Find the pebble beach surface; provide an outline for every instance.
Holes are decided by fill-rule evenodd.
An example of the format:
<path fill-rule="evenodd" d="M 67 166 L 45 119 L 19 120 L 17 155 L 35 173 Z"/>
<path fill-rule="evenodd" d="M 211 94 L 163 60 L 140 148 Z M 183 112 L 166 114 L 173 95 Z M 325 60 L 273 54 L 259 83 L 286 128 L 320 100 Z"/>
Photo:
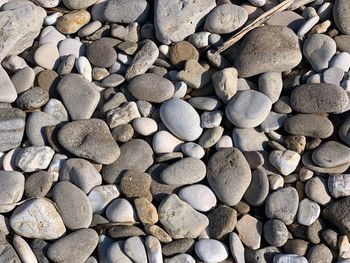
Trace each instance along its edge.
<path fill-rule="evenodd" d="M 0 263 L 283 263 L 350 263 L 350 0 L 288 0 L 289 5 L 280 10 L 281 0 L 0 0 Z M 277 10 L 263 25 L 249 28 L 236 43 L 228 45 L 232 36 L 272 10 Z"/>

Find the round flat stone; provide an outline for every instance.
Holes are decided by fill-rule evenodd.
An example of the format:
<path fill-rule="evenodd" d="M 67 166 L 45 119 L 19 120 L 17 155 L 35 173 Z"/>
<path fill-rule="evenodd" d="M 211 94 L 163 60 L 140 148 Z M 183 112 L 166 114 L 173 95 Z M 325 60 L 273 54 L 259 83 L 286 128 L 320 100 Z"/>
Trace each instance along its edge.
<path fill-rule="evenodd" d="M 90 201 L 92 208 L 93 213 L 96 214 L 102 214 L 109 203 L 120 195 L 119 191 L 116 186 L 117 185 L 110 184 L 108 185 L 100 185 L 95 187 L 89 192 L 88 197 Z"/>
<path fill-rule="evenodd" d="M 224 243 L 214 239 L 201 239 L 196 243 L 195 247 L 195 251 L 198 257 L 205 262 L 212 263 L 216 262 L 220 262 L 224 260 L 228 257 L 228 250 Z"/>
<path fill-rule="evenodd" d="M 45 171 L 40 171 L 33 174 L 26 178 L 25 185 L 25 195 L 28 197 L 43 197 L 48 193 L 52 186 L 53 181 L 54 179 L 52 175 Z"/>
<path fill-rule="evenodd" d="M 307 182 L 305 186 L 305 193 L 308 198 L 317 203 L 323 205 L 327 204 L 331 201 L 331 197 L 329 194 L 327 187 L 327 182 L 324 178 L 320 177 L 314 177 L 307 181 Z"/>
<path fill-rule="evenodd" d="M 322 218 L 323 218 L 334 225 L 339 229 L 342 234 L 348 235 L 350 232 L 350 209 L 349 211 L 350 203 L 350 197 L 349 197 L 335 201 L 328 206 L 323 209 L 322 214 Z"/>
<path fill-rule="evenodd" d="M 160 76 L 156 74 L 150 73 L 144 73 L 146 74 L 139 75 L 134 78 L 129 82 L 128 86 L 128 90 L 131 94 L 133 96 L 137 99 L 151 102 L 160 103 L 170 99 L 174 94 L 175 88 L 171 81 Z"/>
<path fill-rule="evenodd" d="M 179 67 L 184 65 L 185 62 L 190 59 L 198 60 L 199 58 L 199 53 L 195 47 L 190 43 L 186 41 L 181 41 L 174 43 L 170 50 L 169 55 L 171 62 L 175 65 Z"/>
<path fill-rule="evenodd" d="M 18 97 L 16 102 L 17 106 L 21 109 L 26 110 L 36 109 L 41 107 L 47 103 L 49 99 L 49 94 L 43 89 L 39 87 L 34 87 L 24 92 Z"/>
<path fill-rule="evenodd" d="M 265 95 L 259 92 L 252 90 L 247 90 L 237 93 L 229 103 L 226 108 L 226 115 L 229 120 L 236 126 L 240 128 L 252 128 L 257 126 L 261 124 L 267 117 L 270 112 L 272 105 L 271 100 Z"/>
<path fill-rule="evenodd" d="M 153 225 L 157 223 L 158 219 L 158 215 L 156 207 L 147 199 L 145 198 L 138 198 L 134 200 L 135 209 L 138 217 L 143 224 Z"/>
<path fill-rule="evenodd" d="M 66 227 L 72 230 L 89 227 L 92 220 L 92 210 L 90 202 L 88 198 L 84 192 L 77 187 L 71 183 L 67 181 L 61 181 L 56 184 L 52 191 L 52 196 L 58 208 L 60 214 Z"/>
<path fill-rule="evenodd" d="M 23 149 L 16 158 L 16 166 L 19 167 L 22 171 L 27 172 L 32 172 L 43 169 L 43 170 L 47 168 L 49 165 L 53 157 L 54 153 L 55 153 L 53 149 L 47 146 L 32 146 L 24 148 Z"/>
<path fill-rule="evenodd" d="M 77 10 L 68 13 L 58 18 L 56 26 L 59 31 L 64 34 L 73 34 L 75 33 L 81 28 L 89 22 L 90 18 L 90 14 L 88 11 L 84 10 Z"/>
<path fill-rule="evenodd" d="M 300 202 L 297 215 L 297 222 L 302 225 L 307 226 L 308 226 L 315 222 L 316 220 L 320 215 L 321 210 L 319 205 L 317 203 L 305 198 Z"/>
<path fill-rule="evenodd" d="M 272 246 L 280 247 L 284 245 L 287 242 L 288 238 L 288 230 L 286 226 L 281 220 L 275 219 L 269 219 L 264 225 L 264 237 L 267 242 Z"/>
<path fill-rule="evenodd" d="M 112 0 L 107 3 L 104 10 L 104 17 L 107 21 L 112 22 L 127 24 L 134 22 L 143 22 L 147 17 L 149 6 L 148 2 L 145 0 Z"/>
<path fill-rule="evenodd" d="M 322 83 L 310 83 L 299 86 L 293 90 L 291 97 L 291 105 L 294 110 L 298 112 L 304 113 L 308 113 L 327 112 L 325 113 L 340 111 L 344 109 L 348 105 L 349 101 L 348 95 L 344 89 L 338 86 L 332 84 Z"/>
<path fill-rule="evenodd" d="M 237 211 L 231 207 L 220 205 L 214 209 L 208 214 L 209 224 L 209 225 L 206 230 L 207 233 L 209 238 L 217 239 L 219 240 L 224 238 L 230 233 L 233 231 L 236 225 L 237 221 Z"/>
<path fill-rule="evenodd" d="M 254 217 L 248 214 L 246 214 L 237 222 L 236 229 L 240 238 L 241 239 L 243 244 L 245 245 L 249 248 L 255 250 L 259 248 L 260 246 L 263 227 L 263 223 Z"/>
<path fill-rule="evenodd" d="M 229 3 L 230 4 L 224 4 L 220 5 L 213 9 L 206 19 L 204 27 L 208 32 L 219 34 L 227 34 L 232 32 L 243 26 L 248 19 L 248 12 L 243 8 L 237 5 Z"/>
<path fill-rule="evenodd" d="M 347 163 L 350 162 L 350 148 L 336 141 L 329 141 L 322 144 L 313 151 L 312 155 L 312 159 L 318 166 L 323 167 L 333 167 L 342 165 Z"/>
<path fill-rule="evenodd" d="M 88 59 L 91 63 L 97 67 L 106 68 L 110 67 L 114 64 L 117 59 L 117 54 L 110 41 L 109 38 L 101 38 L 89 44 L 86 49 L 86 55 Z"/>
<path fill-rule="evenodd" d="M 176 137 L 174 135 L 167 131 L 158 131 L 154 136 L 152 142 L 152 147 L 155 153 L 159 154 L 168 153 L 172 152 L 177 151 L 180 149 L 184 142 Z"/>
<path fill-rule="evenodd" d="M 134 222 L 135 220 L 135 212 L 133 207 L 131 203 L 127 200 L 123 198 L 118 198 L 114 200 L 108 205 L 108 206 L 106 210 L 106 218 L 112 222 L 117 222 L 121 223 Z"/>
<path fill-rule="evenodd" d="M 80 120 L 69 123 L 63 126 L 58 133 L 58 141 L 65 149 L 79 157 L 86 158 L 102 164 L 111 164 L 120 156 L 120 150 L 117 144 L 113 138 L 106 123 L 102 120 L 98 119 L 90 119 L 88 120 Z"/>
<path fill-rule="evenodd" d="M 179 99 L 172 99 L 161 105 L 160 111 L 160 117 L 164 124 L 172 133 L 178 137 L 183 140 L 190 141 L 196 140 L 200 136 L 202 132 L 202 128 L 200 126 L 200 118 L 198 114 L 194 108 L 188 103 L 183 100 Z"/>
<path fill-rule="evenodd" d="M 231 206 L 236 205 L 241 200 L 251 181 L 251 173 L 249 165 L 242 153 L 238 149 L 234 148 L 226 148 L 217 152 L 210 158 L 207 169 L 207 178 L 210 186 L 220 200 L 225 204 Z"/>
<path fill-rule="evenodd" d="M 37 65 L 43 68 L 48 69 L 52 69 L 58 65 L 59 54 L 58 49 L 56 44 L 49 42 L 44 44 L 43 44 L 37 49 L 36 50 L 34 54 L 34 60 Z"/>
<path fill-rule="evenodd" d="M 334 20 L 337 27 L 343 34 L 349 35 L 350 33 L 350 5 L 349 1 L 343 0 L 336 0 L 335 2 L 334 0 L 333 14 Z"/>
<path fill-rule="evenodd" d="M 182 188 L 179 192 L 179 197 L 183 200 L 189 204 L 195 209 L 199 211 L 204 212 L 208 211 L 216 205 L 217 200 L 215 195 L 212 190 L 208 187 L 204 185 L 200 184 L 197 184 L 189 186 Z"/>
<path fill-rule="evenodd" d="M 188 157 L 178 161 L 167 167 L 161 172 L 161 178 L 164 183 L 174 185 L 181 185 L 192 184 L 201 181 L 205 177 L 206 173 L 206 167 L 204 163 L 200 159 L 192 157 Z"/>
<path fill-rule="evenodd" d="M 270 163 L 279 171 L 284 175 L 288 175 L 295 171 L 299 163 L 301 156 L 296 152 L 288 150 L 284 151 L 280 150 L 275 150 L 270 153 L 269 158 Z"/>

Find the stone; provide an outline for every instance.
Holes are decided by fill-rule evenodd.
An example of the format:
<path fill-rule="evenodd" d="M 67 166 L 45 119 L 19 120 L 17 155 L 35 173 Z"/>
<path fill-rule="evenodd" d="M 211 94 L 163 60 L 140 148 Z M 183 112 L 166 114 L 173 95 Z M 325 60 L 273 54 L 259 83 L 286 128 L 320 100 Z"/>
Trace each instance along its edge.
<path fill-rule="evenodd" d="M 0 250 L 1 254 L 0 257 L 0 261 L 5 262 L 9 262 L 18 263 L 22 262 L 12 245 L 7 241 L 6 236 L 2 234 L 0 237 Z"/>
<path fill-rule="evenodd" d="M 46 91 L 39 87 L 33 87 L 26 91 L 21 94 L 17 99 L 16 103 L 19 109 L 28 110 L 39 108 L 43 106 L 47 103 L 49 99 L 49 95 Z"/>
<path fill-rule="evenodd" d="M 47 242 L 41 239 L 34 239 L 30 244 L 30 246 L 32 249 L 39 263 L 49 263 L 49 259 L 48 259 L 46 254 L 47 254 L 48 245 L 50 245 Z"/>
<path fill-rule="evenodd" d="M 56 26 L 59 31 L 64 34 L 73 34 L 75 33 L 89 22 L 90 18 L 90 14 L 88 11 L 84 10 L 76 10 L 68 13 L 58 18 Z"/>
<path fill-rule="evenodd" d="M 68 113 L 66 109 L 61 101 L 53 98 L 51 98 L 46 104 L 43 110 L 45 113 L 49 114 L 55 118 L 60 121 L 68 121 Z"/>
<path fill-rule="evenodd" d="M 50 190 L 52 186 L 53 182 L 54 179 L 52 175 L 45 171 L 40 171 L 33 174 L 32 174 L 28 177 L 27 178 L 25 182 L 25 193 L 26 197 L 44 197 Z"/>
<path fill-rule="evenodd" d="M 164 169 L 161 173 L 161 178 L 163 182 L 167 184 L 178 185 L 192 184 L 201 181 L 205 177 L 206 173 L 206 169 L 205 165 L 202 161 L 197 158 L 192 157 L 188 157 L 178 161 Z"/>
<path fill-rule="evenodd" d="M 159 51 L 157 46 L 153 41 L 149 41 L 141 47 L 139 51 L 135 55 L 131 64 L 127 70 L 124 78 L 128 80 L 136 76 L 144 73 L 151 67 L 158 57 L 159 53 Z"/>
<path fill-rule="evenodd" d="M 138 100 L 142 100 L 157 103 L 161 103 L 167 100 L 171 99 L 175 92 L 175 88 L 171 81 L 168 80 L 153 73 L 144 73 L 146 74 L 139 75 L 135 77 L 129 82 L 128 86 L 128 90 L 131 94 L 134 97 Z M 147 85 L 144 84 L 147 83 Z"/>
<path fill-rule="evenodd" d="M 16 202 L 20 201 L 23 195 L 24 191 L 24 176 L 20 172 L 12 171 L 0 171 L 0 179 L 1 185 L 0 183 L 1 188 L 0 203 L 1 203 L 0 210 L 3 213 L 7 212 L 11 210 L 16 206 L 11 204 L 16 203 Z"/>
<path fill-rule="evenodd" d="M 203 148 L 198 144 L 191 142 L 190 142 L 183 144 L 181 147 L 181 151 L 186 155 L 190 157 L 194 157 L 200 159 L 205 155 L 205 152 Z"/>
<path fill-rule="evenodd" d="M 11 103 L 15 101 L 17 97 L 17 93 L 15 88 L 10 78 L 7 73 L 1 65 L 0 66 L 0 102 L 5 103 Z"/>
<path fill-rule="evenodd" d="M 105 209 L 112 200 L 119 197 L 120 193 L 116 186 L 117 185 L 109 184 L 107 185 L 100 185 L 93 188 L 91 190 L 88 195 L 89 200 L 91 204 L 93 214 L 101 214 L 103 213 Z"/>
<path fill-rule="evenodd" d="M 158 126 L 156 122 L 153 119 L 145 117 L 140 117 L 142 118 L 138 118 L 133 121 L 133 126 L 136 132 L 144 136 L 149 136 L 153 134 L 158 130 Z"/>
<path fill-rule="evenodd" d="M 236 227 L 238 234 L 243 244 L 249 248 L 255 250 L 260 248 L 261 239 L 263 227 L 263 223 L 248 214 L 243 216 L 240 220 L 238 220 Z"/>
<path fill-rule="evenodd" d="M 96 3 L 97 0 L 82 1 L 80 0 L 64 0 L 63 3 L 66 7 L 72 10 L 86 9 L 88 7 Z"/>
<path fill-rule="evenodd" d="M 269 183 L 268 178 L 266 172 L 263 168 L 259 168 L 252 171 L 252 178 L 251 182 L 244 195 L 244 199 L 251 205 L 254 206 L 258 206 L 262 204 L 265 200 L 269 192 Z"/>
<path fill-rule="evenodd" d="M 125 263 L 132 263 L 131 259 L 126 255 L 123 249 L 124 241 L 116 241 L 109 246 L 107 251 L 106 254 L 108 262 L 113 263 L 120 263 L 118 262 Z"/>
<path fill-rule="evenodd" d="M 18 235 L 29 238 L 37 238 L 47 240 L 56 239 L 60 237 L 65 233 L 66 229 L 63 222 L 61 217 L 52 203 L 46 199 L 42 198 L 33 198 L 35 199 L 28 200 L 15 209 L 10 219 L 10 226 Z"/>
<path fill-rule="evenodd" d="M 147 236 L 145 240 L 145 245 L 147 252 L 147 256 L 150 263 L 159 263 L 163 262 L 162 247 L 160 242 L 156 237 L 152 236 Z"/>
<path fill-rule="evenodd" d="M 59 181 L 55 186 L 52 191 L 52 196 L 54 201 L 58 208 L 58 210 L 66 227 L 72 230 L 76 230 L 82 228 L 87 228 L 91 224 L 92 218 L 92 210 L 90 202 L 88 198 L 84 192 L 77 187 L 71 183 L 67 181 Z"/>
<path fill-rule="evenodd" d="M 232 232 L 234 229 L 236 225 L 237 221 L 237 214 L 236 210 L 230 207 L 224 206 L 223 207 L 222 205 L 217 207 L 208 214 L 209 224 L 209 225 L 206 230 L 207 233 L 209 238 L 217 239 L 221 239 L 222 240 L 226 238 L 228 234 Z"/>
<path fill-rule="evenodd" d="M 132 102 L 127 102 L 118 107 L 107 112 L 107 122 L 110 128 L 114 128 L 118 126 L 127 124 L 131 121 L 135 119 L 140 118 L 141 116 L 137 107 L 137 105 L 135 102 L 131 101 Z"/>
<path fill-rule="evenodd" d="M 121 191 L 126 197 L 131 198 L 144 197 L 151 201 L 152 200 L 152 196 L 150 191 L 151 181 L 151 176 L 147 173 L 138 171 L 134 171 L 130 170 L 129 171 L 125 171 L 122 176 L 120 182 L 120 187 Z"/>
<path fill-rule="evenodd" d="M 119 182 L 123 172 L 126 170 L 133 170 L 137 171 L 142 172 L 146 171 L 153 163 L 153 152 L 151 147 L 144 140 L 138 139 L 134 139 L 127 142 L 120 147 L 120 156 L 116 161 L 111 164 L 104 167 L 102 171 L 102 175 L 104 180 L 108 183 L 112 183 Z"/>
<path fill-rule="evenodd" d="M 338 29 L 344 34 L 349 35 L 350 33 L 350 25 L 349 14 L 350 6 L 348 2 L 344 0 L 336 0 L 334 3 L 333 10 L 333 14 L 335 23 Z"/>
<path fill-rule="evenodd" d="M 183 238 L 185 239 L 181 239 L 175 240 L 167 244 L 163 245 L 162 251 L 164 256 L 171 256 L 175 255 L 179 253 L 184 253 L 192 251 L 195 242 L 193 239 L 189 238 Z"/>
<path fill-rule="evenodd" d="M 127 200 L 123 198 L 117 198 L 112 201 L 108 206 L 106 210 L 106 218 L 112 222 L 125 223 L 135 222 L 135 212 L 133 207 L 131 203 Z"/>
<path fill-rule="evenodd" d="M 331 67 L 329 68 L 323 72 L 323 82 L 331 84 L 338 85 L 339 86 L 342 79 L 343 79 L 344 75 L 344 71 L 341 69 L 335 67 Z"/>
<path fill-rule="evenodd" d="M 293 11 L 289 10 L 286 10 L 276 14 L 267 21 L 266 24 L 271 25 L 286 26 L 290 28 L 295 32 L 299 29 L 302 24 L 304 23 L 305 19 L 297 13 Z"/>
<path fill-rule="evenodd" d="M 322 244 L 314 246 L 309 250 L 309 251 L 307 255 L 308 262 L 311 263 L 321 263 L 332 262 L 333 256 L 331 251 L 326 245 Z"/>
<path fill-rule="evenodd" d="M 198 32 L 191 35 L 190 36 L 188 40 L 191 44 L 193 44 L 197 49 L 205 47 L 209 45 L 209 38 L 211 34 L 208 32 L 203 31 L 205 32 Z"/>
<path fill-rule="evenodd" d="M 274 103 L 279 99 L 283 86 L 282 76 L 280 72 L 268 72 L 260 75 L 259 78 L 258 82 L 259 86 L 259 91 L 269 97 L 272 103 Z"/>
<path fill-rule="evenodd" d="M 284 223 L 280 220 L 276 219 L 269 219 L 264 225 L 264 229 L 263 234 L 264 232 L 264 238 L 271 246 L 280 247 L 284 245 L 287 242 L 288 238 L 288 230 Z"/>
<path fill-rule="evenodd" d="M 58 75 L 55 71 L 51 70 L 43 70 L 39 72 L 36 77 L 37 85 L 48 93 L 50 97 L 56 97 L 57 99 L 58 94 L 56 90 L 56 88 L 58 81 L 59 80 Z"/>
<path fill-rule="evenodd" d="M 332 167 L 339 166 L 346 163 L 350 162 L 350 148 L 336 141 L 329 141 L 322 144 L 315 149 L 312 154 L 312 159 L 316 165 L 320 166 L 321 167 Z"/>
<path fill-rule="evenodd" d="M 333 174 L 329 175 L 327 183 L 328 189 L 331 195 L 336 198 L 350 196 L 350 174 Z"/>
<path fill-rule="evenodd" d="M 135 209 L 138 217 L 143 224 L 153 225 L 157 223 L 158 219 L 158 215 L 156 207 L 147 199 L 142 197 L 143 198 L 138 198 L 134 200 Z"/>
<path fill-rule="evenodd" d="M 57 86 L 57 90 L 59 94 L 62 98 L 64 104 L 70 116 L 73 120 L 84 119 L 89 119 L 92 115 L 95 110 L 100 99 L 100 95 L 99 93 L 90 82 L 85 79 L 80 75 L 76 74 L 68 74 L 63 77 L 59 82 Z"/>
<path fill-rule="evenodd" d="M 330 64 L 331 67 L 334 67 L 343 71 L 344 72 L 345 72 L 349 71 L 350 65 L 349 61 L 350 57 L 350 54 L 347 52 L 342 52 L 336 55 L 335 55 Z M 338 46 L 337 47 L 338 49 Z"/>
<path fill-rule="evenodd" d="M 236 126 L 240 128 L 252 128 L 257 126 L 261 124 L 267 117 L 271 109 L 272 105 L 271 101 L 268 97 L 261 93 L 256 91 L 250 90 L 246 90 L 238 93 L 229 103 L 226 108 L 226 115 L 230 122 L 231 122 Z"/>
<path fill-rule="evenodd" d="M 26 147 L 22 149 L 22 150 L 19 154 L 16 159 L 16 166 L 20 168 L 22 171 L 27 172 L 32 172 L 43 169 L 42 170 L 46 169 L 49 165 L 52 159 L 55 152 L 50 147 L 46 146 L 29 146 L 31 147 Z"/>
<path fill-rule="evenodd" d="M 112 66 L 116 60 L 117 58 L 117 53 L 113 47 L 112 43 L 109 38 L 101 38 L 89 44 L 86 49 L 86 55 L 88 59 L 94 66 L 104 68 L 108 68 Z"/>
<path fill-rule="evenodd" d="M 196 211 L 184 201 L 180 200 L 178 196 L 174 194 L 171 194 L 161 203 L 158 209 L 159 219 L 160 223 L 164 226 L 165 230 L 175 239 L 186 238 L 194 238 L 198 237 L 203 230 L 208 226 L 209 222 L 208 218 L 204 215 Z"/>
<path fill-rule="evenodd" d="M 22 261 L 29 262 L 37 262 L 37 259 L 35 255 L 27 242 L 21 237 L 17 235 L 15 235 L 12 241 L 14 247 Z"/>
<path fill-rule="evenodd" d="M 140 263 L 147 262 L 147 256 L 144 244 L 144 242 L 140 237 L 134 236 L 136 237 L 131 237 L 126 240 L 124 244 L 124 249 L 125 253 L 132 261 L 136 263 Z"/>
<path fill-rule="evenodd" d="M 181 41 L 174 43 L 171 47 L 169 52 L 169 56 L 171 63 L 178 67 L 182 67 L 185 63 L 188 60 L 193 59 L 198 61 L 199 57 L 199 53 L 195 47 L 190 43 L 186 41 Z"/>
<path fill-rule="evenodd" d="M 280 129 L 282 127 L 283 127 L 284 122 L 288 119 L 287 115 L 274 112 L 275 111 L 271 111 L 261 125 L 261 130 L 266 133 Z"/>
<path fill-rule="evenodd" d="M 145 21 L 147 17 L 149 8 L 149 3 L 145 0 L 135 0 L 131 1 L 119 0 L 112 0 L 114 1 L 109 1 L 106 5 L 103 13 L 104 17 L 107 21 L 112 22 L 127 24 L 134 22 L 138 22 L 140 23 Z"/>
<path fill-rule="evenodd" d="M 275 150 L 270 153 L 269 158 L 270 163 L 279 171 L 280 171 L 282 175 L 288 175 L 295 171 L 298 165 L 301 158 L 299 154 L 293 151 L 288 150 L 284 151 L 280 150 Z"/>
<path fill-rule="evenodd" d="M 156 225 L 145 225 L 145 229 L 146 233 L 155 237 L 161 242 L 164 243 L 168 243 L 172 241 L 172 239 L 169 234 L 166 233 L 163 229 Z"/>
<path fill-rule="evenodd" d="M 308 248 L 309 243 L 307 241 L 300 239 L 289 239 L 284 246 L 285 252 L 291 254 L 295 254 L 300 256 L 304 256 L 305 255 Z"/>
<path fill-rule="evenodd" d="M 236 69 L 232 67 L 228 68 L 226 68 L 220 71 L 215 72 L 212 76 L 212 82 L 216 94 L 224 103 L 228 103 L 233 96 L 237 93 L 238 78 L 238 73 Z"/>
<path fill-rule="evenodd" d="M 194 97 L 190 99 L 189 102 L 193 107 L 197 109 L 210 111 L 218 109 L 221 105 L 220 101 L 215 97 Z"/>
<path fill-rule="evenodd" d="M 339 136 L 343 142 L 345 142 L 349 147 L 350 145 L 350 119 L 348 116 L 348 118 L 344 120 L 343 124 L 339 127 Z"/>
<path fill-rule="evenodd" d="M 0 53 L 0 61 L 3 61 L 4 58 L 10 55 L 16 55 L 23 52 L 27 48 L 32 46 L 34 39 L 39 35 L 43 21 L 43 20 L 46 15 L 46 13 L 44 9 L 35 5 L 28 1 L 23 1 L 23 4 L 5 11 L 1 12 L 0 26 L 3 30 L 1 31 L 0 38 L 0 44 L 1 48 Z"/>
<path fill-rule="evenodd" d="M 342 52 L 348 52 L 349 54 L 350 50 L 349 46 L 350 36 L 348 35 L 338 35 L 334 37 L 335 43 L 336 41 L 337 49 Z"/>
<path fill-rule="evenodd" d="M 155 153 L 160 154 L 168 153 L 172 152 L 177 151 L 181 148 L 184 142 L 173 135 L 170 132 L 166 131 L 159 131 L 153 136 L 152 147 Z"/>
<path fill-rule="evenodd" d="M 198 114 L 194 108 L 189 104 L 183 100 L 174 98 L 166 102 L 161 106 L 160 111 L 160 117 L 164 124 L 172 133 L 178 137 L 183 140 L 189 141 L 193 141 L 197 139 L 202 133 L 202 129 L 200 126 L 200 118 Z"/>
<path fill-rule="evenodd" d="M 238 149 L 234 148 L 226 148 L 213 154 L 208 163 L 207 170 L 207 179 L 211 188 L 216 194 L 219 199 L 225 204 L 231 206 L 236 205 L 241 200 L 251 181 L 251 172 L 248 163 L 242 153 Z"/>
<path fill-rule="evenodd" d="M 324 34 L 313 34 L 306 39 L 303 48 L 303 53 L 314 70 L 318 72 L 328 68 L 331 59 L 336 51 L 336 44 L 334 40 L 330 37 Z"/>
<path fill-rule="evenodd" d="M 273 246 L 270 246 L 256 250 L 254 250 L 246 249 L 245 255 L 247 259 L 247 261 L 249 260 L 250 262 L 259 263 L 273 262 L 273 260 L 274 256 L 281 253 L 281 251 L 277 248 Z"/>
<path fill-rule="evenodd" d="M 300 37 L 304 37 L 305 33 L 306 34 L 313 28 L 317 25 L 320 19 L 321 18 L 317 15 L 316 15 L 307 19 L 299 28 L 297 32 L 297 35 Z"/>
<path fill-rule="evenodd" d="M 320 207 L 317 203 L 305 198 L 300 202 L 297 215 L 297 222 L 302 225 L 308 226 L 315 222 L 315 221 L 319 216 L 321 211 Z"/>
<path fill-rule="evenodd" d="M 262 132 L 258 132 L 256 129 L 252 128 L 241 129 L 239 128 L 234 128 L 232 134 L 233 142 L 235 147 L 240 150 L 246 152 L 256 151 L 260 151 L 264 150 L 264 146 L 267 144 L 268 140 L 267 136 Z"/>
<path fill-rule="evenodd" d="M 196 243 L 195 247 L 195 251 L 198 257 L 205 262 L 212 263 L 216 262 L 220 262 L 224 260 L 228 257 L 228 250 L 224 243 L 220 242 L 220 241 L 212 239 L 201 239 Z"/>
<path fill-rule="evenodd" d="M 34 54 L 34 60 L 37 65 L 41 67 L 46 69 L 50 69 L 50 70 L 58 66 L 59 53 L 58 50 L 57 45 L 53 44 L 55 43 L 48 42 L 39 46 L 35 51 Z"/>
<path fill-rule="evenodd" d="M 193 257 L 188 254 L 180 254 L 171 258 L 167 258 L 163 261 L 166 263 L 194 263 L 196 262 Z"/>
<path fill-rule="evenodd" d="M 14 108 L 3 108 L 0 112 L 0 152 L 5 152 L 20 146 L 23 137 L 25 126 L 25 119 L 26 115 L 22 110 Z"/>
<path fill-rule="evenodd" d="M 283 263 L 287 262 L 300 263 L 308 263 L 307 259 L 305 257 L 297 256 L 299 255 L 289 254 L 280 254 L 275 256 L 274 255 L 273 262 L 276 263 Z"/>
<path fill-rule="evenodd" d="M 62 58 L 62 63 L 57 71 L 61 73 L 60 75 L 64 75 L 70 73 L 73 68 L 74 64 L 74 57 L 76 60 L 80 56 L 84 56 L 85 54 L 85 47 L 81 42 L 76 39 L 69 38 L 59 42 L 58 46 L 60 57 Z M 62 67 L 61 69 L 59 68 Z"/>
<path fill-rule="evenodd" d="M 265 213 L 268 218 L 273 219 L 278 219 L 282 221 L 287 225 L 292 223 L 297 213 L 299 202 L 299 198 L 297 192 L 293 187 L 287 187 L 273 192 L 267 197 L 265 204 Z"/>
<path fill-rule="evenodd" d="M 266 26 L 264 27 L 260 27 L 253 30 L 244 37 L 239 55 L 236 57 L 234 65 L 238 72 L 240 77 L 248 77 L 267 72 L 280 72 L 289 70 L 300 63 L 302 56 L 298 42 L 298 38 L 291 29 L 281 26 Z M 271 43 L 270 39 L 274 39 L 275 40 Z"/>
<path fill-rule="evenodd" d="M 238 235 L 234 232 L 232 232 L 229 237 L 230 250 L 232 255 L 234 259 L 237 263 L 244 263 L 245 261 L 244 250 L 245 250 L 243 245 Z"/>
<path fill-rule="evenodd" d="M 212 190 L 208 187 L 204 185 L 200 184 L 196 184 L 194 185 L 188 186 L 181 189 L 178 194 L 180 198 L 189 204 L 190 206 L 198 211 L 202 212 L 206 212 L 216 206 L 217 200 L 215 195 Z"/>
<path fill-rule="evenodd" d="M 214 0 L 204 0 L 197 2 L 191 2 L 187 3 L 179 2 L 174 2 L 170 3 L 164 0 L 157 0 L 155 3 L 154 15 L 155 13 L 154 22 L 155 26 L 156 36 L 159 41 L 164 44 L 169 44 L 172 42 L 176 42 L 184 40 L 185 38 L 194 33 L 196 29 L 199 25 L 201 21 L 216 5 Z"/>
<path fill-rule="evenodd" d="M 82 56 L 80 56 L 76 61 L 75 65 L 78 73 L 84 77 L 87 80 L 91 82 L 92 80 L 92 69 L 91 65 L 89 61 L 86 57 Z"/>
<path fill-rule="evenodd" d="M 89 159 L 102 164 L 110 164 L 117 160 L 120 154 L 120 150 L 117 144 L 113 138 L 106 123 L 102 120 L 98 119 L 91 119 L 87 120 L 78 120 L 64 125 L 58 132 L 58 141 L 65 149 L 77 156 Z"/>
<path fill-rule="evenodd" d="M 329 194 L 327 190 L 327 181 L 321 177 L 314 177 L 307 181 L 307 182 L 305 186 L 305 193 L 307 197 L 319 204 L 324 205 L 328 204 L 331 200 L 331 196 Z"/>
<path fill-rule="evenodd" d="M 306 143 L 306 138 L 305 136 L 297 135 L 290 135 L 292 136 L 287 136 L 285 140 L 285 144 L 287 149 L 298 153 L 299 154 L 303 153 L 305 149 Z"/>
<path fill-rule="evenodd" d="M 177 75 L 177 79 L 182 81 L 188 85 L 189 86 L 195 89 L 200 89 L 207 85 L 211 80 L 212 71 L 209 71 L 206 69 L 194 59 L 188 59 L 190 60 L 186 61 L 184 70 L 180 71 Z"/>
<path fill-rule="evenodd" d="M 95 230 L 89 229 L 80 229 L 64 237 L 59 239 L 52 244 L 48 249 L 47 254 L 49 259 L 53 261 L 65 263 L 72 262 L 85 262 L 91 254 L 92 254 L 98 243 L 98 236 Z"/>
<path fill-rule="evenodd" d="M 284 129 L 290 134 L 308 136 L 306 137 L 320 138 L 322 139 L 327 138 L 333 134 L 334 128 L 332 122 L 326 117 L 321 115 L 315 114 L 296 114 L 296 115 L 288 117 L 284 124 Z"/>
<path fill-rule="evenodd" d="M 322 217 L 334 225 L 337 226 L 341 233 L 347 235 L 349 232 L 350 223 L 348 218 L 349 212 L 348 206 L 350 201 L 350 197 L 346 197 L 348 198 L 341 199 L 334 202 L 329 205 L 325 208 L 323 209 L 322 213 Z"/>

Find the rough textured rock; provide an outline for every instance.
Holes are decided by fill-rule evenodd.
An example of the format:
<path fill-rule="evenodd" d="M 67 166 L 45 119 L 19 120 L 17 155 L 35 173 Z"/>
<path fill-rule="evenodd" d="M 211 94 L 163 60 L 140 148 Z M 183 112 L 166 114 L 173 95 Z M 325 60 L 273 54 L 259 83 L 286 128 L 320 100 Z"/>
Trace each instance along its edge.
<path fill-rule="evenodd" d="M 343 199 L 335 201 L 325 208 L 324 209 L 322 213 L 323 218 L 338 227 L 341 232 L 342 233 L 346 235 L 350 234 L 350 209 L 349 211 L 350 203 L 350 197 L 348 197 Z"/>
<path fill-rule="evenodd" d="M 338 28 L 343 34 L 350 35 L 350 20 L 349 16 L 350 10 L 350 5 L 349 1 L 343 0 L 335 0 L 333 10 L 333 14 L 335 22 Z"/>
<path fill-rule="evenodd" d="M 4 152 L 11 149 L 20 146 L 23 136 L 25 125 L 25 113 L 19 109 L 11 108 L 1 109 L 0 114 L 0 152 Z"/>

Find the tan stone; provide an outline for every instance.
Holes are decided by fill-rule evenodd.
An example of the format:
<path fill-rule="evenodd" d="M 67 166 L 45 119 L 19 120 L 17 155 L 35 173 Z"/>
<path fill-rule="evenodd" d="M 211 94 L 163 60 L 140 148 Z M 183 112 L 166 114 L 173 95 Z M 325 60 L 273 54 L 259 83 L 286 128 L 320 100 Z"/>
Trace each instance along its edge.
<path fill-rule="evenodd" d="M 90 18 L 90 14 L 88 11 L 84 10 L 77 10 L 79 11 L 74 11 L 70 12 L 63 16 L 59 18 L 56 26 L 59 31 L 64 34 L 73 34 L 75 33 L 81 28 L 89 22 Z"/>

